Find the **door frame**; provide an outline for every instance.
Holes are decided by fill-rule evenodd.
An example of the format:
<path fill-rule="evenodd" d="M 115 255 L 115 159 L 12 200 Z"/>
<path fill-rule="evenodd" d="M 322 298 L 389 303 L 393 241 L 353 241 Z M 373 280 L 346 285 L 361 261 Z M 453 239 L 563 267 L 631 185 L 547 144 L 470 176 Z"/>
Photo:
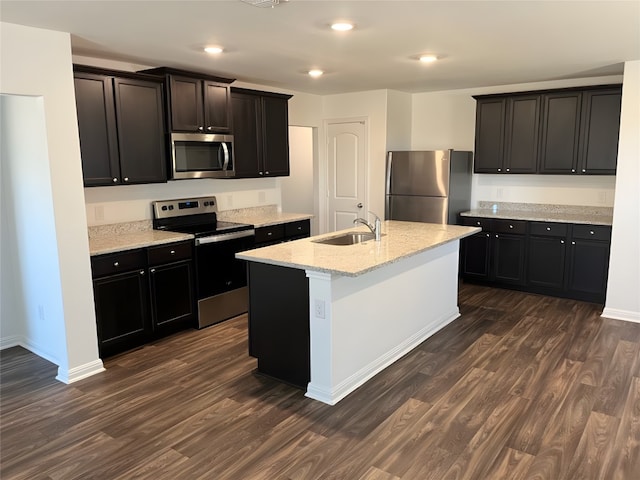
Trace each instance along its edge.
<path fill-rule="evenodd" d="M 326 119 L 323 120 L 324 142 L 323 140 L 324 153 L 320 158 L 319 172 L 320 176 L 319 181 L 319 197 L 318 201 L 319 209 L 319 227 L 320 233 L 324 233 L 328 232 L 329 217 L 329 158 L 329 126 L 334 124 L 355 123 L 361 123 L 364 127 L 364 139 L 363 143 L 365 168 L 364 169 L 364 204 L 363 209 L 367 216 L 370 202 L 369 195 L 370 162 L 369 153 L 370 149 L 369 142 L 369 130 L 370 124 L 368 116 L 359 116 L 357 117 L 342 117 Z"/>

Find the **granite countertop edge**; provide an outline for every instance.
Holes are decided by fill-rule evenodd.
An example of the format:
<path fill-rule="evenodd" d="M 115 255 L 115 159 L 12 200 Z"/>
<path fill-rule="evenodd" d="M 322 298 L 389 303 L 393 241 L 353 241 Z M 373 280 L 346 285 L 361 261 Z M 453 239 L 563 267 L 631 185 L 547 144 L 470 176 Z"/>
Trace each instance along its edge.
<path fill-rule="evenodd" d="M 105 254 L 114 253 L 178 242 L 193 239 L 194 235 L 175 232 L 152 231 L 108 236 L 102 236 L 89 239 L 89 244 L 90 256 L 96 256 Z"/>
<path fill-rule="evenodd" d="M 248 261 L 304 270 L 339 275 L 349 277 L 358 277 L 378 269 L 398 262 L 474 234 L 482 230 L 476 227 L 446 226 L 450 228 L 459 229 L 459 232 L 444 240 L 426 243 L 409 251 L 405 251 L 380 260 L 376 263 L 365 267 L 356 269 L 345 267 L 341 268 L 336 266 L 330 267 L 324 266 L 312 261 L 290 261 L 277 258 L 277 254 L 270 255 L 270 253 L 285 248 L 295 248 L 297 244 L 302 245 L 315 244 L 315 248 L 323 249 L 326 254 L 332 253 L 333 259 L 341 256 L 348 260 L 355 254 L 353 247 L 360 248 L 364 247 L 368 248 L 375 247 L 375 241 L 371 240 L 359 244 L 347 246 L 321 245 L 315 241 L 324 238 L 330 238 L 346 232 L 333 232 L 291 242 L 284 246 L 275 245 L 238 253 L 235 257 Z M 381 246 L 385 247 L 385 230 L 383 227 L 383 235 Z M 414 222 L 394 222 L 410 224 Z M 426 225 L 417 223 L 414 225 Z M 442 226 L 432 225 L 436 227 Z"/>
<path fill-rule="evenodd" d="M 469 211 L 461 212 L 460 215 L 467 217 L 476 217 L 500 219 L 534 221 L 564 223 L 583 224 L 610 226 L 612 225 L 612 216 L 608 215 L 587 214 L 583 214 L 556 212 L 544 212 L 526 211 L 510 210 L 494 211 L 490 209 L 474 209 Z"/>

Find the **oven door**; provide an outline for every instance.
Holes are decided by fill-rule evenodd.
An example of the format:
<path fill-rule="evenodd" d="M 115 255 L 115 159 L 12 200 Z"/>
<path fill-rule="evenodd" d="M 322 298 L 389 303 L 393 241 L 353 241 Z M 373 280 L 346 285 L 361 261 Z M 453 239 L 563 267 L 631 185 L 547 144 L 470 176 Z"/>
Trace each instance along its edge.
<path fill-rule="evenodd" d="M 202 178 L 224 178 L 233 177 L 235 173 L 234 164 L 233 135 L 195 134 L 174 134 L 170 136 L 172 161 L 171 170 L 172 178 L 177 179 Z"/>
<path fill-rule="evenodd" d="M 234 258 L 237 252 L 248 250 L 254 247 L 254 229 L 241 231 L 205 237 L 196 239 L 195 255 L 196 259 L 197 293 L 200 300 L 247 286 L 246 269 L 245 261 Z"/>

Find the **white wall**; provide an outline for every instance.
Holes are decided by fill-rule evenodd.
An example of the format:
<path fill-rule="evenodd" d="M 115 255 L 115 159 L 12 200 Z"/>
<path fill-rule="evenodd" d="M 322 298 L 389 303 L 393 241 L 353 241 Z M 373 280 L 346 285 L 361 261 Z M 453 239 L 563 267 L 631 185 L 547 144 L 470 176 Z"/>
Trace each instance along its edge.
<path fill-rule="evenodd" d="M 640 61 L 625 62 L 617 169 L 613 226 L 607 295 L 603 316 L 640 322 Z"/>
<path fill-rule="evenodd" d="M 525 91 L 588 85 L 622 83 L 622 78 L 618 76 L 602 77 L 510 85 L 473 89 L 417 94 L 413 95 L 412 134 L 411 148 L 415 150 L 448 149 L 474 150 L 475 128 L 475 109 L 476 103 L 472 95 Z M 615 186 L 615 178 L 611 176 L 588 176 L 581 177 L 526 175 L 474 175 L 472 187 L 472 206 L 476 206 L 478 201 L 489 201 L 527 203 L 550 203 L 572 205 L 613 206 Z"/>
<path fill-rule="evenodd" d="M 3 175 L 3 185 L 11 184 L 13 195 L 3 199 L 3 211 L 18 214 L 22 217 L 13 219 L 18 227 L 13 247 L 19 250 L 6 252 L 3 241 L 3 255 L 17 255 L 14 273 L 27 276 L 23 280 L 23 292 L 29 296 L 23 299 L 7 299 L 3 292 L 3 303 L 8 300 L 9 306 L 3 306 L 3 322 L 18 322 L 25 333 L 27 346 L 33 333 L 39 342 L 43 331 L 51 328 L 52 336 L 41 348 L 58 366 L 58 378 L 67 383 L 102 370 L 102 363 L 98 357 L 96 329 L 83 192 L 69 34 L 3 23 L 0 27 L 1 43 L 0 92 L 5 94 L 38 96 L 41 108 L 29 103 L 29 118 L 44 117 L 39 138 L 33 130 L 33 143 L 40 144 L 22 158 L 21 136 L 11 134 L 12 143 L 6 153 L 21 163 L 17 170 L 12 170 L 18 177 Z M 44 229 L 39 249 L 29 242 L 33 240 L 19 235 L 33 235 L 40 228 Z M 44 263 L 46 277 L 38 279 L 32 265 Z M 50 286 L 38 296 L 32 285 L 45 285 Z M 26 195 L 31 196 L 31 205 L 21 205 Z M 22 225 L 23 222 L 39 222 L 44 226 Z M 37 334 L 31 327 L 32 320 L 38 323 Z M 19 151 L 13 150 L 13 145 L 19 145 Z M 40 322 L 47 322 L 42 331 Z M 12 160 L 8 163 L 13 167 L 17 164 Z M 12 120 L 21 116 L 12 114 Z"/>
<path fill-rule="evenodd" d="M 333 95 L 323 97 L 323 117 L 327 120 L 366 118 L 368 125 L 367 136 L 369 140 L 367 153 L 368 175 L 367 208 L 382 218 L 384 214 L 384 179 L 387 131 L 387 90 L 382 90 Z M 326 175 L 326 156 L 321 158 L 321 175 Z M 322 136 L 322 144 L 327 139 Z"/>
<path fill-rule="evenodd" d="M 314 214 L 315 203 L 314 186 L 314 129 L 311 127 L 289 126 L 290 175 L 279 179 L 280 183 L 283 212 L 302 213 Z M 313 218 L 311 222 L 312 226 L 312 235 L 317 234 L 317 219 Z"/>
<path fill-rule="evenodd" d="M 387 90 L 387 139 L 386 151 L 397 150 L 411 150 L 411 145 L 412 104 L 412 95 L 404 92 L 400 92 L 392 90 Z"/>
<path fill-rule="evenodd" d="M 3 175 L 1 181 L 3 218 L 1 235 L 2 279 L 0 337 L 4 347 L 22 345 L 52 361 L 66 357 L 66 346 L 58 258 L 52 202 L 43 102 L 42 97 L 0 95 L 0 142 Z"/>

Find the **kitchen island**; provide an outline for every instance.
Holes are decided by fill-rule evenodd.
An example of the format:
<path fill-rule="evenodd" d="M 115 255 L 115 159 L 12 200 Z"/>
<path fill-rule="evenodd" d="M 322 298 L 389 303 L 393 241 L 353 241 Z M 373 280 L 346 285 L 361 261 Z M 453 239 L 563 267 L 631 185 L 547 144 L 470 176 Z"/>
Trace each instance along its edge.
<path fill-rule="evenodd" d="M 330 245 L 319 242 L 346 232 L 337 232 L 239 253 L 236 257 L 248 261 L 250 306 L 249 311 L 249 332 L 250 354 L 258 358 L 258 372 L 304 388 L 308 397 L 333 405 L 382 370 L 459 316 L 457 303 L 459 240 L 481 230 L 477 228 L 409 222 L 384 221 L 381 242 L 371 240 L 351 245 Z M 365 226 L 347 231 L 367 232 Z"/>

